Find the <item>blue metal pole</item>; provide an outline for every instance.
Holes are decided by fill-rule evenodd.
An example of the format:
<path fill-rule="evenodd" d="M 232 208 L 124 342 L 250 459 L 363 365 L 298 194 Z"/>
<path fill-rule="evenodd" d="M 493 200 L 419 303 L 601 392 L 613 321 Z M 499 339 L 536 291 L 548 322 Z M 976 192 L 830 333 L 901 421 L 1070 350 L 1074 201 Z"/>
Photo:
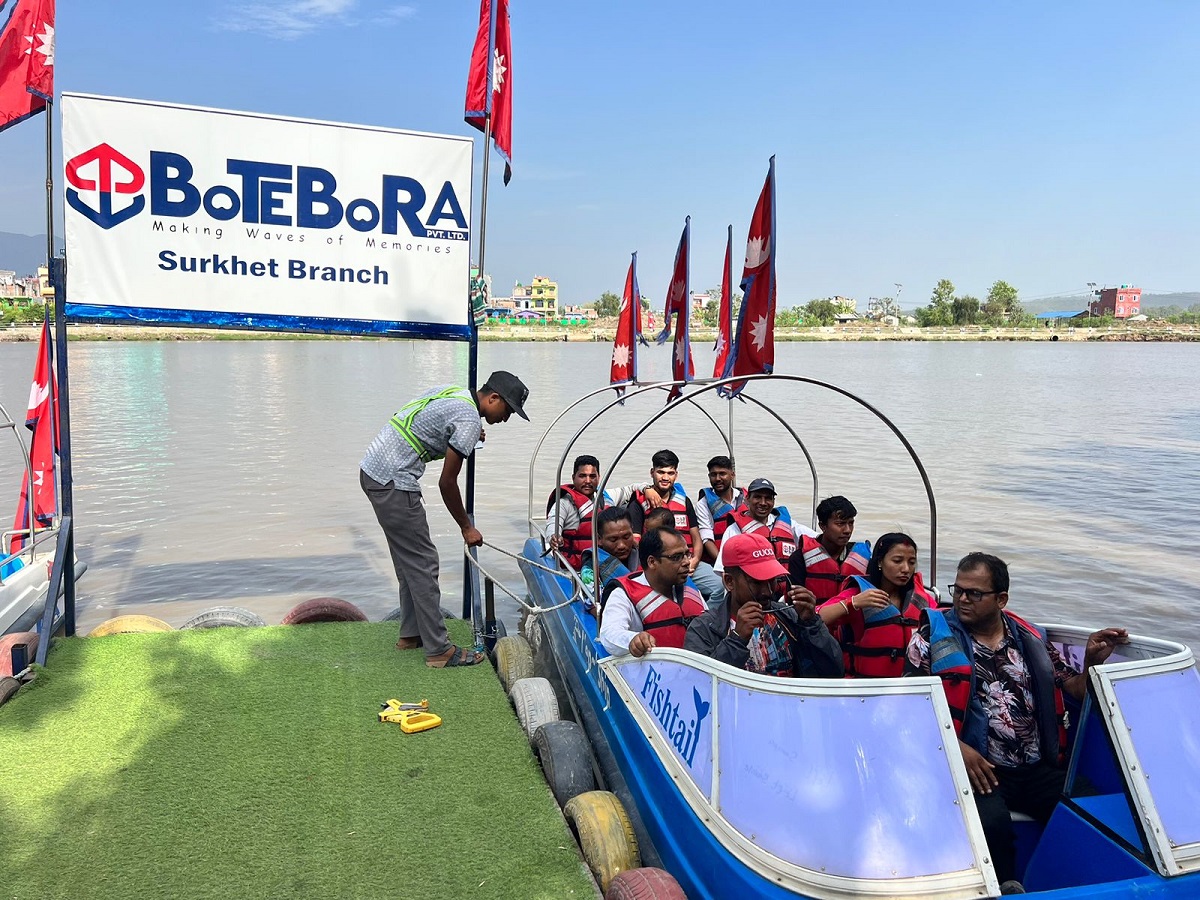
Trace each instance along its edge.
<path fill-rule="evenodd" d="M 67 299 L 67 267 L 65 257 L 50 260 L 50 278 L 54 289 L 56 346 L 57 362 L 55 373 L 57 384 L 59 412 L 58 423 L 60 444 L 59 455 L 61 498 L 60 514 L 63 522 L 73 521 L 73 483 L 70 428 L 70 401 L 68 367 L 66 316 L 65 311 Z M 74 636 L 76 629 L 75 607 L 74 528 L 64 528 L 60 537 L 66 541 L 64 564 L 64 605 L 63 614 L 66 636 Z M 45 643 L 49 643 L 48 632 Z"/>

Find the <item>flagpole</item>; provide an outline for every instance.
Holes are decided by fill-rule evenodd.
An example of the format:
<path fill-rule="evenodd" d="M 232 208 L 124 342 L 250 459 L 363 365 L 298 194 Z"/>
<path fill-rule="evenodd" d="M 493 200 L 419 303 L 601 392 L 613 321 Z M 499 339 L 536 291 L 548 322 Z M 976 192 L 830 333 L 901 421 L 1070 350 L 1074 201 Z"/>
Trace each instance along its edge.
<path fill-rule="evenodd" d="M 45 100 L 46 132 L 46 204 L 47 226 L 47 252 L 46 256 L 47 274 L 49 278 L 49 269 L 51 261 L 54 257 L 53 188 L 53 167 L 52 160 L 53 130 L 52 126 L 53 116 L 53 100 L 49 98 Z"/>
<path fill-rule="evenodd" d="M 492 119 L 490 112 L 485 118 L 484 143 L 479 238 L 478 275 L 485 285 L 486 216 L 489 174 L 490 148 Z M 471 615 L 476 633 L 476 643 L 479 644 L 481 622 L 476 614 L 479 599 L 477 582 L 472 576 L 473 563 L 464 561 L 464 580 L 463 619 Z M 474 398 L 478 390 L 478 327 L 475 323 L 468 295 L 468 311 L 471 318 L 471 337 L 469 347 L 469 390 Z M 467 457 L 465 506 L 469 518 L 474 524 L 475 478 L 475 453 Z M 472 559 L 477 559 L 477 550 L 471 547 L 470 552 Z"/>

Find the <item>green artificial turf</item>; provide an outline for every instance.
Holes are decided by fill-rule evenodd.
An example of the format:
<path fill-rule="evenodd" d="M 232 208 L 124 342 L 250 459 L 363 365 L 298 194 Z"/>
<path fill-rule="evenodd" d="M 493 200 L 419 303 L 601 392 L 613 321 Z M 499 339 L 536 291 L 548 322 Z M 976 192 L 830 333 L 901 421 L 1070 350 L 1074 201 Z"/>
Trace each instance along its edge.
<path fill-rule="evenodd" d="M 0 711 L 0 896 L 21 898 L 240 897 L 558 898 L 596 894 L 493 670 L 486 665 L 454 670 L 428 670 L 421 651 L 395 651 L 395 624 L 345 624 L 213 629 L 57 641 L 44 671 Z M 445 723 L 429 732 L 412 735 L 376 720 L 380 702 L 392 697 L 411 702 L 426 698 Z M 452 638 L 470 644 L 466 623 L 452 623 Z"/>

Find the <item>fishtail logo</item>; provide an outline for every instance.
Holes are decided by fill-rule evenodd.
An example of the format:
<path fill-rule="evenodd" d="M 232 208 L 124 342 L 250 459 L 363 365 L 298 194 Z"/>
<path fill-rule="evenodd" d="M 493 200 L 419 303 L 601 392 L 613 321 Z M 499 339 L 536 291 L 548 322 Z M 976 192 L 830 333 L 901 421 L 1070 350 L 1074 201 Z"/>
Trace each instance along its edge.
<path fill-rule="evenodd" d="M 145 183 L 145 175 L 141 167 L 106 143 L 102 143 L 72 159 L 66 164 L 66 179 L 71 186 L 66 192 L 66 199 L 71 207 L 101 228 L 110 229 L 140 213 L 145 208 L 145 197 L 139 194 Z M 124 208 L 114 209 L 113 193 L 137 196 Z M 97 207 L 89 206 L 80 196 L 81 191 L 89 194 L 98 192 Z M 80 171 L 94 163 L 96 167 L 96 177 L 90 178 Z"/>

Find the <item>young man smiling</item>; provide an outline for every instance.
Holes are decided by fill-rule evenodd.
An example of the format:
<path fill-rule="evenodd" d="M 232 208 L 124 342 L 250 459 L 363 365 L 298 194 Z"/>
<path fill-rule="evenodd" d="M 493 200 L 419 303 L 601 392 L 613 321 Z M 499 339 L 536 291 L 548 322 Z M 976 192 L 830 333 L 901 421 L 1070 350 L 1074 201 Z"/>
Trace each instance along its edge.
<path fill-rule="evenodd" d="M 724 590 L 720 580 L 709 563 L 703 561 L 704 549 L 696 509 L 681 486 L 677 484 L 679 458 L 672 450 L 664 449 L 653 455 L 650 476 L 652 485 L 662 501 L 662 507 L 674 512 L 675 528 L 683 537 L 687 546 L 691 577 L 710 606 L 719 605 L 723 598 Z M 638 491 L 629 506 L 635 534 L 643 531 L 643 518 L 653 507 L 653 499 L 646 496 L 646 491 Z"/>

